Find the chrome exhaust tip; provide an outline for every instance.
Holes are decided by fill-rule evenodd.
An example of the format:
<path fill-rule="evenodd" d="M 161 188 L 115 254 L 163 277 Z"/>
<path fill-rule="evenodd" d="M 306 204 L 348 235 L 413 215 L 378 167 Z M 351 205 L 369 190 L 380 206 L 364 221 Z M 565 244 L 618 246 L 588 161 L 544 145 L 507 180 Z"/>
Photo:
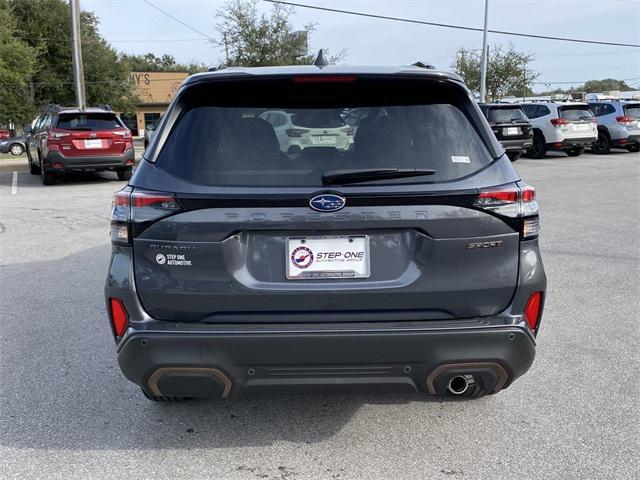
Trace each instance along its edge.
<path fill-rule="evenodd" d="M 454 395 L 462 395 L 468 390 L 470 385 L 473 381 L 473 377 L 469 375 L 459 375 L 451 378 L 447 386 L 447 390 Z"/>

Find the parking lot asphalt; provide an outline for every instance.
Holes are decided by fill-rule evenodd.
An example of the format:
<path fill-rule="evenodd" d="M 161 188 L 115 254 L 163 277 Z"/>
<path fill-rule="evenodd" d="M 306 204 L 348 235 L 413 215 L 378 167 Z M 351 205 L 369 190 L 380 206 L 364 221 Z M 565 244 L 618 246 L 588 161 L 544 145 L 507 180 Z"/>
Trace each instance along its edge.
<path fill-rule="evenodd" d="M 640 222 L 640 155 L 620 152 L 604 156 L 586 154 L 578 158 L 556 156 L 541 160 L 520 159 L 515 165 L 524 180 L 536 186 L 541 209 L 542 251 L 549 283 L 536 361 L 528 373 L 503 392 L 474 401 L 438 401 L 419 396 L 387 394 L 246 397 L 228 401 L 190 401 L 178 404 L 151 404 L 118 370 L 103 301 L 103 288 L 110 251 L 108 230 L 111 194 L 125 184 L 110 173 L 78 175 L 61 184 L 46 188 L 22 166 L 0 169 L 0 477 L 5 478 L 68 478 L 361 479 L 502 478 L 639 479 L 640 397 L 637 381 L 640 367 Z"/>

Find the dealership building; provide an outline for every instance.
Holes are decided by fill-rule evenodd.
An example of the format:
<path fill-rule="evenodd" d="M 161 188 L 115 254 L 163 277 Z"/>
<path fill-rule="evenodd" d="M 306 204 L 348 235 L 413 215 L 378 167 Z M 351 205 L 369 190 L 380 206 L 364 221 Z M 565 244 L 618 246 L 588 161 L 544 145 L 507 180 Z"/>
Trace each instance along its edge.
<path fill-rule="evenodd" d="M 156 124 L 160 117 L 166 110 L 176 93 L 183 80 L 190 75 L 186 72 L 131 72 L 130 79 L 135 86 L 137 96 L 139 100 L 135 113 L 131 114 L 122 114 L 121 117 L 123 121 L 136 137 L 144 135 L 144 130 L 150 125 Z"/>

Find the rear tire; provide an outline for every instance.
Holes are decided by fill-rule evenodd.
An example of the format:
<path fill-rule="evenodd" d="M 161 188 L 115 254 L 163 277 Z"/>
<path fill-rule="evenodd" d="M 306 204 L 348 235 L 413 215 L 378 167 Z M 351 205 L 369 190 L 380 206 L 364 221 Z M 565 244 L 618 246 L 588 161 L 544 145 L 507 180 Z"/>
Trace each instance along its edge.
<path fill-rule="evenodd" d="M 508 152 L 507 154 L 511 162 L 514 162 L 518 160 L 521 156 L 521 152 Z"/>
<path fill-rule="evenodd" d="M 611 149 L 611 142 L 609 137 L 606 133 L 602 132 L 598 132 L 597 140 L 593 144 L 591 150 L 594 154 L 600 154 L 600 155 L 609 153 Z"/>
<path fill-rule="evenodd" d="M 640 144 L 635 144 L 637 145 L 629 145 L 626 147 L 629 152 L 635 153 L 640 152 Z"/>
<path fill-rule="evenodd" d="M 576 157 L 581 156 L 585 149 L 583 148 L 585 147 L 575 147 L 566 151 L 567 155 L 571 157 Z"/>
<path fill-rule="evenodd" d="M 177 403 L 186 399 L 182 397 L 160 396 L 156 396 L 149 393 L 143 388 L 141 386 L 141 391 L 146 398 L 151 401 L 161 403 Z"/>
<path fill-rule="evenodd" d="M 40 168 L 39 168 L 42 184 L 46 186 L 53 185 L 55 182 L 55 177 L 53 173 L 47 172 L 44 168 L 44 163 L 42 159 L 40 159 Z"/>
<path fill-rule="evenodd" d="M 27 150 L 27 155 L 29 168 L 30 174 L 35 175 L 39 175 L 40 173 L 40 169 L 33 161 L 28 149 Z"/>
<path fill-rule="evenodd" d="M 533 142 L 531 146 L 527 150 L 530 157 L 536 159 L 541 159 L 546 157 L 546 151 L 545 140 L 542 134 L 538 133 L 534 133 Z"/>
<path fill-rule="evenodd" d="M 119 180 L 128 180 L 131 178 L 132 174 L 132 169 L 130 166 L 129 168 L 123 169 L 117 171 L 117 175 Z"/>

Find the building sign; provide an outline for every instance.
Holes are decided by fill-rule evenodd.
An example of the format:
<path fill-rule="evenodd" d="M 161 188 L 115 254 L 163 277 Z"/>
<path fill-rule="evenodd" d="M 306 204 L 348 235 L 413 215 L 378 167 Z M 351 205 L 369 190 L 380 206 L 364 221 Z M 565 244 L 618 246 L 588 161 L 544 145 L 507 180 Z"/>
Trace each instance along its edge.
<path fill-rule="evenodd" d="M 141 105 L 166 105 L 170 103 L 180 86 L 183 80 L 190 75 L 185 72 L 132 72 L 130 75 L 130 80 L 134 85 Z"/>

